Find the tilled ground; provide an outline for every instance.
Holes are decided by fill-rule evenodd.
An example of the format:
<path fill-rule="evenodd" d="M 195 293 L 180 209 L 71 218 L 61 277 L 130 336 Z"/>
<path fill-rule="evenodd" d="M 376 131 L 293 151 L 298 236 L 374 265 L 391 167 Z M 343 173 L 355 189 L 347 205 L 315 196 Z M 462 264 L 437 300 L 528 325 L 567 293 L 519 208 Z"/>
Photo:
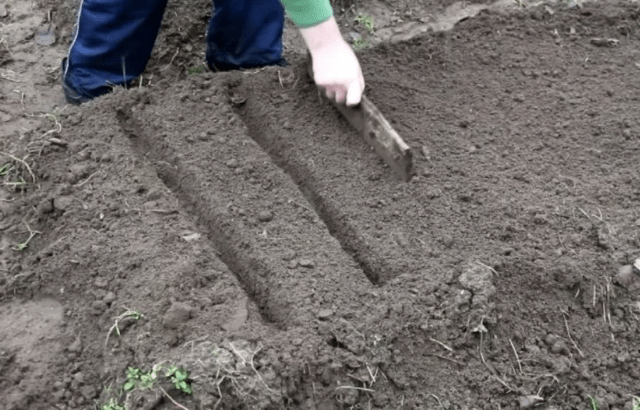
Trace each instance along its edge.
<path fill-rule="evenodd" d="M 290 57 L 290 67 L 220 74 L 163 75 L 159 69 L 151 86 L 116 93 L 78 108 L 67 107 L 56 117 L 64 130 L 51 133 L 52 123 L 4 142 L 4 152 L 28 148 L 38 190 L 10 183 L 32 177 L 24 163 L 7 155 L 2 196 L 2 280 L 0 382 L 8 409 L 153 409 L 271 408 L 454 409 L 636 409 L 640 395 L 639 274 L 631 265 L 640 255 L 638 154 L 640 150 L 639 74 L 640 60 L 639 12 L 636 4 L 593 4 L 569 8 L 553 5 L 506 12 L 484 12 L 449 31 L 368 49 L 360 54 L 370 97 L 414 150 L 416 172 L 410 183 L 399 182 L 331 106 L 322 101 L 307 76 L 303 57 Z M 151 389 L 124 389 L 129 367 L 149 372 L 155 364 L 187 370 L 193 394 L 184 394 L 162 371 Z M 34 230 L 38 232 L 23 252 L 13 249 Z"/>

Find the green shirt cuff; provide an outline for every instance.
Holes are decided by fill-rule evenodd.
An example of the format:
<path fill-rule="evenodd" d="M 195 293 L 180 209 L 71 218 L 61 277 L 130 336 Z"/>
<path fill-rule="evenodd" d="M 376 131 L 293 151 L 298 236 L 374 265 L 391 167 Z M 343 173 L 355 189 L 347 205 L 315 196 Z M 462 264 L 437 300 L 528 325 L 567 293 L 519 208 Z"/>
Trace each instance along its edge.
<path fill-rule="evenodd" d="M 288 16 L 299 28 L 305 28 L 313 26 L 323 22 L 329 19 L 334 14 L 329 0 L 281 0 L 284 6 Z"/>

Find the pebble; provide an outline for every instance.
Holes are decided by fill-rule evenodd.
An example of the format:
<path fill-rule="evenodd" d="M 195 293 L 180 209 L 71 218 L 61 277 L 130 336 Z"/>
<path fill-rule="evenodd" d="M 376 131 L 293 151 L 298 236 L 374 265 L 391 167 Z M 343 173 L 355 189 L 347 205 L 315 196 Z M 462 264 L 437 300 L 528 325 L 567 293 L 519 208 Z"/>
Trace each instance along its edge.
<path fill-rule="evenodd" d="M 109 304 L 113 303 L 116 299 L 116 296 L 114 292 L 108 292 L 103 299 L 103 301 L 105 304 Z"/>
<path fill-rule="evenodd" d="M 288 265 L 287 263 L 287 268 L 290 269 L 295 269 L 298 265 L 298 261 L 294 259 L 294 260 L 289 261 Z"/>
<path fill-rule="evenodd" d="M 239 165 L 239 163 L 237 159 L 231 159 L 226 163 L 227 167 L 232 168 L 237 168 Z"/>
<path fill-rule="evenodd" d="M 307 259 L 302 259 L 299 261 L 299 265 L 306 268 L 314 268 L 315 266 L 315 264 L 313 260 Z"/>
<path fill-rule="evenodd" d="M 211 136 L 206 132 L 202 132 L 198 135 L 198 139 L 202 141 L 204 141 L 209 140 Z"/>
<path fill-rule="evenodd" d="M 352 32 L 347 33 L 346 37 L 347 37 L 348 42 L 349 42 L 352 44 L 362 40 L 362 36 L 360 33 L 352 31 Z"/>
<path fill-rule="evenodd" d="M 54 198 L 53 203 L 53 208 L 59 210 L 64 211 L 68 209 L 72 204 L 73 202 L 73 198 L 69 196 L 62 196 Z"/>
<path fill-rule="evenodd" d="M 7 17 L 9 13 L 8 12 L 5 5 L 4 4 L 0 4 L 0 17 L 5 18 L 3 17 Z"/>
<path fill-rule="evenodd" d="M 519 406 L 521 409 L 525 409 L 530 408 L 539 403 L 543 400 L 542 398 L 536 395 L 528 395 L 526 396 L 522 396 L 518 397 Z"/>
<path fill-rule="evenodd" d="M 259 212 L 258 216 L 258 220 L 261 222 L 269 222 L 273 220 L 274 216 L 272 212 L 268 210 L 263 211 Z"/>
<path fill-rule="evenodd" d="M 619 270 L 614 279 L 616 283 L 626 288 L 630 287 L 636 278 L 632 265 L 623 265 Z"/>
<path fill-rule="evenodd" d="M 320 310 L 317 315 L 319 319 L 327 319 L 333 315 L 333 310 L 329 309 L 322 309 L 324 310 Z"/>

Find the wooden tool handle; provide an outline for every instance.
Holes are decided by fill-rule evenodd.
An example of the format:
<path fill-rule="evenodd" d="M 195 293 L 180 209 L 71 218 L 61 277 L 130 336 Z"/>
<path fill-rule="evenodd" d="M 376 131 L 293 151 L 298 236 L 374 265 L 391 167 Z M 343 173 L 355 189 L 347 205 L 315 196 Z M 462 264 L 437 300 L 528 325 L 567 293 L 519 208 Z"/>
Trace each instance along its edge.
<path fill-rule="evenodd" d="M 363 94 L 360 105 L 351 107 L 338 103 L 333 100 L 329 99 L 330 101 L 374 149 L 378 156 L 384 160 L 403 181 L 410 181 L 412 174 L 412 154 L 410 148 L 402 139 L 373 103 Z M 307 68 L 310 79 L 314 80 L 313 64 L 311 54 L 307 53 Z"/>

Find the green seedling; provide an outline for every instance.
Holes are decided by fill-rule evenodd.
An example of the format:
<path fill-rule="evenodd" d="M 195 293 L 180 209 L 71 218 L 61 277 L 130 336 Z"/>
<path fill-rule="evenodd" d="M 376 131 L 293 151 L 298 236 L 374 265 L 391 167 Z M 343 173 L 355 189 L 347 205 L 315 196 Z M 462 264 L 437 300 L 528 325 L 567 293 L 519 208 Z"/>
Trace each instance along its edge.
<path fill-rule="evenodd" d="M 599 404 L 596 398 L 592 397 L 593 396 L 588 396 L 588 397 L 590 401 L 591 410 L 598 410 L 599 408 Z"/>
<path fill-rule="evenodd" d="M 640 397 L 632 396 L 632 409 L 635 410 L 640 410 Z"/>
<path fill-rule="evenodd" d="M 177 366 L 173 365 L 166 370 L 165 376 L 170 379 L 176 389 L 183 392 L 187 394 L 192 394 L 193 392 L 192 388 L 188 381 L 189 376 L 189 372 L 184 369 L 176 367 Z"/>
<path fill-rule="evenodd" d="M 113 397 L 109 402 L 101 406 L 100 410 L 126 410 L 125 407 L 119 405 L 116 400 Z"/>
<path fill-rule="evenodd" d="M 139 320 L 142 316 L 140 312 L 129 309 L 125 307 L 126 311 L 120 315 L 114 318 L 114 323 L 108 332 L 105 344 L 105 349 L 109 338 L 111 333 L 115 330 L 116 334 L 120 337 L 121 335 L 120 331 L 119 324 L 120 323 L 126 320 L 135 320 L 135 321 Z"/>
<path fill-rule="evenodd" d="M 158 379 L 158 372 L 160 369 L 155 366 L 148 372 L 142 372 L 139 368 L 127 367 L 126 380 L 123 387 L 125 391 L 129 392 L 135 389 L 145 390 L 149 390 L 153 388 Z"/>
<path fill-rule="evenodd" d="M 368 41 L 361 38 L 357 39 L 353 42 L 353 49 L 356 51 L 360 51 L 368 47 L 369 44 Z"/>
<path fill-rule="evenodd" d="M 24 241 L 17 244 L 13 249 L 17 251 L 24 251 L 28 246 L 30 242 L 35 236 L 36 235 L 41 233 L 37 231 L 33 231 L 25 221 L 25 224 L 29 233 L 29 237 Z"/>
<path fill-rule="evenodd" d="M 0 168 L 0 176 L 5 176 L 9 174 L 9 173 L 13 168 L 14 167 L 10 164 L 6 164 L 1 167 Z"/>
<path fill-rule="evenodd" d="M 204 72 L 205 68 L 203 65 L 197 65 L 199 66 L 192 67 L 188 69 L 188 74 L 191 75 L 200 74 Z"/>
<path fill-rule="evenodd" d="M 361 26 L 365 28 L 370 35 L 373 35 L 375 31 L 374 21 L 372 17 L 370 15 L 364 14 L 360 14 L 356 17 L 355 21 Z"/>

